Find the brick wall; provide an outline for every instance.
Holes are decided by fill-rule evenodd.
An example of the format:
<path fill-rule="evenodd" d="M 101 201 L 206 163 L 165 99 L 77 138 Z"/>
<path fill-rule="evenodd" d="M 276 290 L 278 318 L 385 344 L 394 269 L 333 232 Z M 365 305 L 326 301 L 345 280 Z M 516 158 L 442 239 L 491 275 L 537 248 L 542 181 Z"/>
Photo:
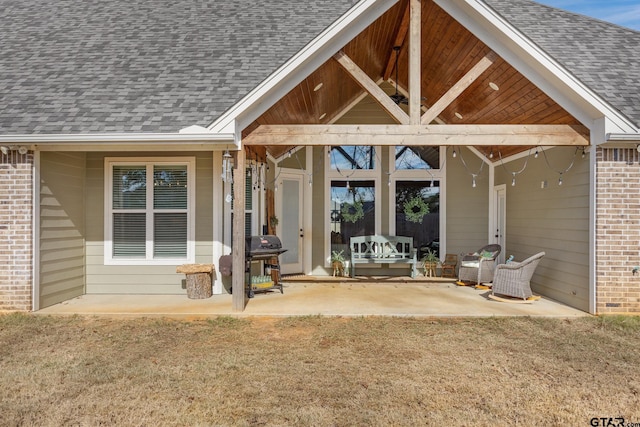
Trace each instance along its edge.
<path fill-rule="evenodd" d="M 14 310 L 23 311 L 29 311 L 32 307 L 32 289 L 33 279 L 32 275 L 33 255 L 32 241 L 33 197 L 32 177 L 33 171 L 33 156 L 32 152 L 22 155 L 15 151 L 10 151 L 7 155 L 0 153 L 0 311 Z"/>
<path fill-rule="evenodd" d="M 640 267 L 640 154 L 635 148 L 629 149 L 598 148 L 596 156 L 597 161 L 596 170 L 597 181 L 596 188 L 596 207 L 597 211 L 596 228 L 596 309 L 598 314 L 615 313 L 640 313 L 640 269 L 634 274 L 634 267 Z"/>

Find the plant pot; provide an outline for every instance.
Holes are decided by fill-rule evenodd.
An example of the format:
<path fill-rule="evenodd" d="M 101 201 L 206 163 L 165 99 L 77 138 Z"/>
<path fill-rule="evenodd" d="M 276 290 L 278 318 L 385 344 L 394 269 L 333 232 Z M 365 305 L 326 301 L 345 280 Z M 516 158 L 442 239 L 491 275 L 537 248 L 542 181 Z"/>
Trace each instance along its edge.
<path fill-rule="evenodd" d="M 424 273 L 426 277 L 436 277 L 436 269 L 438 265 L 438 262 L 424 262 Z"/>
<path fill-rule="evenodd" d="M 344 268 L 344 263 L 340 261 L 334 261 L 332 262 L 333 276 L 344 276 L 345 269 Z"/>

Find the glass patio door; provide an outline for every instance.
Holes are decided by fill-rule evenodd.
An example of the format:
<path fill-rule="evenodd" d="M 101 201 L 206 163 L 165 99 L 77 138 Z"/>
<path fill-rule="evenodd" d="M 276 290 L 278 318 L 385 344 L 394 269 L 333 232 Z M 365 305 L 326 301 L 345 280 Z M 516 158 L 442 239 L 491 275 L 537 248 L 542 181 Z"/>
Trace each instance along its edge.
<path fill-rule="evenodd" d="M 303 207 L 303 190 L 304 176 L 303 172 L 291 171 L 281 173 L 280 178 L 281 178 L 278 192 L 276 196 L 276 201 L 279 212 L 280 221 L 277 231 L 283 247 L 287 252 L 283 253 L 280 257 L 281 270 L 282 274 L 303 273 L 303 260 L 302 256 L 303 252 L 303 223 L 302 219 Z"/>

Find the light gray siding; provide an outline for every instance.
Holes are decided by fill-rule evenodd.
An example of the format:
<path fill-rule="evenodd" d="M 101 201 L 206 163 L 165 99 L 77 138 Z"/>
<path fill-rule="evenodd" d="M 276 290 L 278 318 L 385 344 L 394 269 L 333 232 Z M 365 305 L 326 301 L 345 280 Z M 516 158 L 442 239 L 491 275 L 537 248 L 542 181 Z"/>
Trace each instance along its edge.
<path fill-rule="evenodd" d="M 489 195 L 488 180 L 488 165 L 482 166 L 482 171 L 476 179 L 476 188 L 472 187 L 472 173 L 479 173 L 483 161 L 465 147 L 456 147 L 457 157 L 452 157 L 453 148 L 447 149 L 446 170 L 446 189 L 447 193 L 446 200 L 447 205 L 446 214 L 446 237 L 447 241 L 446 252 L 455 254 L 472 252 L 489 243 L 488 238 Z"/>
<path fill-rule="evenodd" d="M 532 288 L 535 293 L 541 294 L 585 311 L 589 309 L 589 284 L 588 280 L 589 250 L 589 166 L 588 155 L 583 159 L 574 147 L 557 147 L 546 152 L 546 156 L 541 153 L 537 159 L 531 156 L 525 172 L 517 176 L 516 185 L 511 187 L 511 171 L 522 169 L 523 159 L 496 169 L 496 184 L 507 184 L 506 256 L 513 254 L 516 260 L 521 260 L 541 251 L 546 252 L 532 279 Z M 559 172 L 565 170 L 574 161 L 573 167 L 563 175 L 563 183 L 559 186 Z"/>
<path fill-rule="evenodd" d="M 117 266 L 104 264 L 104 157 L 115 157 L 113 153 L 88 153 L 87 158 L 87 228 L 86 251 L 86 294 L 184 294 L 184 275 L 175 273 L 175 265 L 149 266 Z M 196 216 L 195 220 L 196 240 L 196 263 L 211 263 L 213 246 L 213 210 L 212 153 L 203 152 L 193 153 L 126 153 L 125 157 L 164 157 L 173 158 L 183 156 L 196 156 Z M 222 206 L 216 209 L 217 214 L 222 214 Z"/>
<path fill-rule="evenodd" d="M 81 153 L 64 153 L 42 152 L 40 163 L 40 250 L 40 307 L 44 308 L 83 294 L 85 287 L 84 275 L 85 255 L 84 247 L 85 239 L 85 205 L 84 201 L 85 191 L 85 155 Z"/>

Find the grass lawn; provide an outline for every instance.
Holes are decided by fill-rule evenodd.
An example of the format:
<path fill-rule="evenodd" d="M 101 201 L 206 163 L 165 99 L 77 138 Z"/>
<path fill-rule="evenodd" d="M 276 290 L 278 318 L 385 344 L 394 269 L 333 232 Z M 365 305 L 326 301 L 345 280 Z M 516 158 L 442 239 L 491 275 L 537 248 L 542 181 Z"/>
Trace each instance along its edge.
<path fill-rule="evenodd" d="M 14 314 L 0 316 L 0 425 L 306 425 L 310 426 L 521 425 L 592 425 L 591 418 L 624 417 L 626 423 L 640 423 L 640 317 L 613 317 L 565 319 L 512 318 L 450 319 L 296 317 L 273 319 L 247 319 L 226 317 L 197 321 L 180 321 L 152 319 L 123 320 L 76 317 L 52 317 Z"/>

